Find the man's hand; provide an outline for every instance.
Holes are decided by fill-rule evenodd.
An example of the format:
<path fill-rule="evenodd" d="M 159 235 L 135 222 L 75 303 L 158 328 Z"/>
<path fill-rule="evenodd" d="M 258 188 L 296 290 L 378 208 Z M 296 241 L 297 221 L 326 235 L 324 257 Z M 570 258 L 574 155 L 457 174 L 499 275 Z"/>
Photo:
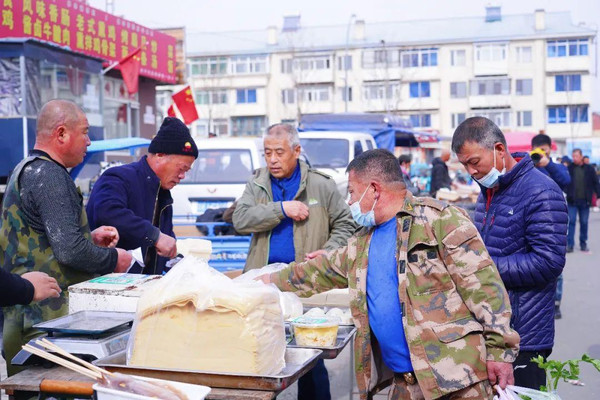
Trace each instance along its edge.
<path fill-rule="evenodd" d="M 177 254 L 176 240 L 172 237 L 161 232 L 155 246 L 157 250 L 158 255 L 169 258 L 169 259 L 174 258 Z"/>
<path fill-rule="evenodd" d="M 505 389 L 507 385 L 514 385 L 513 367 L 512 363 L 489 361 L 487 361 L 488 378 L 492 386 L 497 384 L 503 389 Z"/>
<path fill-rule="evenodd" d="M 321 249 L 310 253 L 307 253 L 305 256 L 305 261 L 307 261 L 318 257 L 323 255 L 327 254 L 327 251 L 323 249 Z"/>
<path fill-rule="evenodd" d="M 283 209 L 286 215 L 291 218 L 295 221 L 301 221 L 309 217 L 309 211 L 308 207 L 303 203 L 299 201 L 284 201 L 282 203 Z"/>
<path fill-rule="evenodd" d="M 546 167 L 549 163 L 550 161 L 547 155 L 543 154 L 545 155 L 541 155 L 540 162 L 539 160 L 538 166 L 541 167 Z"/>
<path fill-rule="evenodd" d="M 36 302 L 44 300 L 50 297 L 54 297 L 56 298 L 60 296 L 61 290 L 56 280 L 45 273 L 37 271 L 34 271 L 23 274 L 21 277 L 31 282 L 34 287 L 34 291 L 33 302 Z"/>
<path fill-rule="evenodd" d="M 119 240 L 119 236 L 118 232 L 116 228 L 111 226 L 101 226 L 91 232 L 93 242 L 98 246 L 103 247 L 111 248 L 116 246 Z"/>
<path fill-rule="evenodd" d="M 127 272 L 132 263 L 132 254 L 127 251 L 123 249 L 119 248 L 117 248 L 118 256 L 117 265 L 114 271 L 116 273 L 122 273 Z"/>

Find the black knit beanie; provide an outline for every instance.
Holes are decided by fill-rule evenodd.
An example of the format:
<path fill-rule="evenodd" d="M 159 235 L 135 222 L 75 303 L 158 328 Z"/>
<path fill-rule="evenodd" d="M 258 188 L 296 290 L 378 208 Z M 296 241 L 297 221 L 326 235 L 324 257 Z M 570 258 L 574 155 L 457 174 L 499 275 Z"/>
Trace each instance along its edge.
<path fill-rule="evenodd" d="M 158 132 L 149 145 L 148 152 L 156 154 L 159 153 L 167 154 L 186 155 L 194 156 L 194 158 L 198 158 L 198 150 L 196 145 L 190 134 L 188 127 L 183 122 L 177 118 L 171 117 L 166 117 L 163 122 Z"/>

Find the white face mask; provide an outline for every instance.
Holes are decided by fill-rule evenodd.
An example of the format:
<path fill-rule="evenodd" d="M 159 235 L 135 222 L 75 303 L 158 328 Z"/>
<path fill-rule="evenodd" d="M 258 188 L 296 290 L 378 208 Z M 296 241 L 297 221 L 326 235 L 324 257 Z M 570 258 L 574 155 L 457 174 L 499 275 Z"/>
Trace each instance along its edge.
<path fill-rule="evenodd" d="M 492 188 L 498 183 L 500 176 L 504 175 L 506 171 L 505 164 L 505 160 L 503 157 L 503 168 L 502 172 L 498 171 L 496 167 L 495 168 L 496 162 L 496 149 L 494 146 L 494 164 L 491 170 L 483 177 L 479 179 L 473 178 L 483 186 L 487 188 Z"/>
<path fill-rule="evenodd" d="M 361 196 L 360 200 L 350 205 L 350 209 L 352 216 L 356 223 L 362 226 L 367 227 L 371 227 L 376 225 L 375 221 L 374 210 L 376 204 L 378 199 L 376 199 L 370 211 L 366 213 L 361 212 L 360 203 L 369 189 L 369 185 Z"/>

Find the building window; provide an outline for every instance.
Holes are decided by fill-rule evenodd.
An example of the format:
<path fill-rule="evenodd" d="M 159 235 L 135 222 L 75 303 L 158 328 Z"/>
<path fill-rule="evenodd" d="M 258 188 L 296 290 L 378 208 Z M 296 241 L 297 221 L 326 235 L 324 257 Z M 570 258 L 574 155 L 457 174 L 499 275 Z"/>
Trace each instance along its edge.
<path fill-rule="evenodd" d="M 570 117 L 569 119 L 571 123 L 584 123 L 588 122 L 588 106 L 586 105 L 577 105 L 573 106 L 569 106 L 569 111 Z"/>
<path fill-rule="evenodd" d="M 395 67 L 400 65 L 399 52 L 398 50 L 376 49 L 372 49 L 363 51 L 363 58 L 362 60 L 363 68 L 369 69 L 372 68 L 380 68 Z"/>
<path fill-rule="evenodd" d="M 558 124 L 567 123 L 568 120 L 571 123 L 586 123 L 589 121 L 588 116 L 588 105 L 578 105 L 568 106 L 565 105 L 561 106 L 554 106 L 548 107 L 548 124 Z"/>
<path fill-rule="evenodd" d="M 344 87 L 340 87 L 339 90 L 340 97 L 343 102 L 347 101 L 351 102 L 352 100 L 352 87 L 347 87 L 347 90 L 344 90 Z M 347 94 L 347 98 L 346 96 Z"/>
<path fill-rule="evenodd" d="M 219 104 L 227 104 L 227 91 L 224 89 L 217 89 L 213 90 L 199 90 L 195 92 L 196 98 L 196 103 L 200 105 Z"/>
<path fill-rule="evenodd" d="M 452 121 L 452 128 L 454 129 L 463 122 L 466 118 L 466 113 L 454 113 L 451 115 Z"/>
<path fill-rule="evenodd" d="M 281 73 L 284 74 L 289 74 L 293 72 L 293 59 L 284 59 L 282 60 L 281 61 Z"/>
<path fill-rule="evenodd" d="M 466 97 L 467 91 L 467 86 L 466 82 L 451 82 L 450 85 L 451 98 L 462 98 Z"/>
<path fill-rule="evenodd" d="M 331 68 L 331 61 L 329 56 L 325 56 L 321 57 L 311 57 L 295 59 L 294 62 L 294 69 L 304 71 L 315 70 L 323 70 Z"/>
<path fill-rule="evenodd" d="M 506 59 L 506 44 L 482 44 L 480 45 L 476 45 L 476 60 L 478 61 L 487 62 L 502 61 Z"/>
<path fill-rule="evenodd" d="M 423 81 L 419 82 L 411 82 L 409 88 L 410 97 L 413 98 L 430 97 L 430 82 L 428 81 Z"/>
<path fill-rule="evenodd" d="M 374 83 L 376 84 L 365 84 L 363 87 L 363 100 L 372 100 L 391 99 L 395 97 L 394 94 L 397 93 L 398 88 L 398 84 Z"/>
<path fill-rule="evenodd" d="M 497 126 L 501 127 L 505 127 L 510 126 L 511 114 L 509 110 L 503 110 L 492 109 L 488 110 L 475 110 L 471 116 L 481 116 L 489 119 L 493 121 Z"/>
<path fill-rule="evenodd" d="M 298 90 L 298 98 L 304 102 L 312 103 L 317 102 L 324 102 L 330 100 L 330 86 L 306 86 L 308 87 L 303 87 Z"/>
<path fill-rule="evenodd" d="M 227 119 L 214 119 L 212 122 L 212 133 L 216 134 L 218 136 L 224 136 L 228 135 L 228 128 L 229 124 Z"/>
<path fill-rule="evenodd" d="M 434 66 L 438 65 L 437 59 L 438 53 L 438 48 L 425 48 L 423 49 L 417 49 L 405 50 L 401 51 L 402 67 L 407 68 L 421 67 Z"/>
<path fill-rule="evenodd" d="M 206 58 L 201 58 L 191 61 L 191 72 L 192 76 L 213 75 L 223 75 L 227 73 L 227 67 L 228 63 L 226 57 L 204 57 Z"/>
<path fill-rule="evenodd" d="M 266 121 L 266 117 L 262 116 L 251 116 L 247 117 L 232 117 L 232 128 L 233 136 L 258 136 L 262 134 L 267 124 Z"/>
<path fill-rule="evenodd" d="M 551 57 L 584 56 L 588 56 L 588 47 L 589 39 L 573 39 L 571 40 L 556 40 L 547 42 L 547 56 Z"/>
<path fill-rule="evenodd" d="M 581 75 L 577 74 L 571 75 L 555 75 L 555 92 L 581 91 Z"/>
<path fill-rule="evenodd" d="M 292 104 L 296 103 L 296 93 L 295 89 L 283 89 L 282 92 L 282 103 L 285 104 Z"/>
<path fill-rule="evenodd" d="M 532 47 L 530 46 L 519 46 L 515 48 L 516 60 L 517 63 L 531 63 L 532 61 Z"/>
<path fill-rule="evenodd" d="M 532 79 L 517 79 L 516 82 L 516 95 L 532 95 Z"/>
<path fill-rule="evenodd" d="M 413 127 L 431 127 L 431 114 L 413 114 L 409 116 Z"/>
<path fill-rule="evenodd" d="M 237 102 L 238 104 L 255 103 L 257 102 L 256 93 L 256 89 L 237 89 L 236 94 Z"/>
<path fill-rule="evenodd" d="M 261 74 L 267 72 L 266 67 L 266 56 L 239 56 L 231 58 L 231 74 Z"/>
<path fill-rule="evenodd" d="M 463 48 L 463 50 L 451 50 L 450 57 L 450 64 L 453 66 L 465 66 L 466 64 L 466 52 Z"/>
<path fill-rule="evenodd" d="M 470 83 L 470 92 L 471 96 L 494 95 L 506 95 L 510 94 L 510 79 L 506 78 L 498 78 L 496 79 L 484 79 L 472 80 Z"/>
<path fill-rule="evenodd" d="M 527 127 L 532 126 L 532 111 L 519 111 L 516 113 L 517 119 L 517 126 Z"/>
<path fill-rule="evenodd" d="M 352 70 L 352 56 L 350 55 L 343 55 L 345 56 L 341 56 L 337 57 L 337 62 L 338 70 L 342 71 L 347 70 Z"/>

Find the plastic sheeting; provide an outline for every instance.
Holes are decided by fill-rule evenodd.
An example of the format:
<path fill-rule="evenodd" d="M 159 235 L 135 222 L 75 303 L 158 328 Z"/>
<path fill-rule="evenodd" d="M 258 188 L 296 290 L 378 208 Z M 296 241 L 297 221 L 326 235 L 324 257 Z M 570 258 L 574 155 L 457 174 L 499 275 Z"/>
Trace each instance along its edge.
<path fill-rule="evenodd" d="M 236 282 L 208 266 L 206 261 L 192 257 L 186 257 L 156 283 L 146 288 L 138 303 L 138 307 L 127 350 L 127 363 L 131 365 L 169 369 L 183 369 L 264 375 L 276 375 L 285 367 L 284 359 L 286 344 L 284 323 L 278 291 L 260 282 Z"/>
<path fill-rule="evenodd" d="M 419 147 L 419 142 L 418 138 L 422 136 L 433 137 L 437 136 L 427 133 L 413 131 L 409 121 L 401 117 L 387 114 L 355 113 L 341 113 L 339 114 L 318 114 L 306 115 L 301 118 L 299 125 L 299 131 L 345 131 L 369 133 L 373 136 L 377 144 L 378 148 L 386 149 L 393 152 L 395 146 L 408 147 Z"/>

